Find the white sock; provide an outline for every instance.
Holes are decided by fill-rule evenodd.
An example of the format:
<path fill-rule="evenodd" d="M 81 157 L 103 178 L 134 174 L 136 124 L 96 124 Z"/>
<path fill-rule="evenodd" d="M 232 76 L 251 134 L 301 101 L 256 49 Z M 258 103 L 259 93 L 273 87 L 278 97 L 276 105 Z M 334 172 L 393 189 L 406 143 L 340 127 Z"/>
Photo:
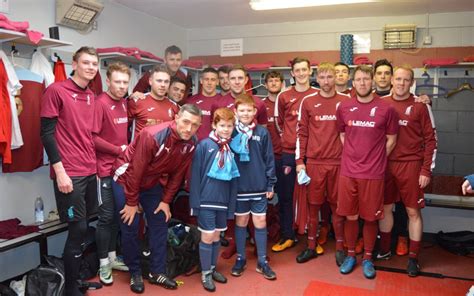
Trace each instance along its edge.
<path fill-rule="evenodd" d="M 108 265 L 110 262 L 109 258 L 100 258 L 99 261 L 100 261 L 100 265 L 101 267 L 104 266 Z"/>
<path fill-rule="evenodd" d="M 116 253 L 116 251 L 113 251 L 108 253 L 108 257 L 110 260 L 111 261 L 115 261 L 117 256 Z"/>

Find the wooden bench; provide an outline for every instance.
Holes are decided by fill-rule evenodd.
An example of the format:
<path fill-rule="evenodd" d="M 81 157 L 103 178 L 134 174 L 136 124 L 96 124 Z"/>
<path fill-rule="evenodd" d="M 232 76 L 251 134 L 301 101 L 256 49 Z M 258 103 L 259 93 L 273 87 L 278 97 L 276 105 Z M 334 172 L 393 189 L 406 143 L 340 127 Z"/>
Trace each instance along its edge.
<path fill-rule="evenodd" d="M 441 195 L 425 194 L 425 205 L 428 206 L 433 207 L 450 208 L 455 209 L 474 210 L 474 197 L 470 196 L 461 196 Z"/>

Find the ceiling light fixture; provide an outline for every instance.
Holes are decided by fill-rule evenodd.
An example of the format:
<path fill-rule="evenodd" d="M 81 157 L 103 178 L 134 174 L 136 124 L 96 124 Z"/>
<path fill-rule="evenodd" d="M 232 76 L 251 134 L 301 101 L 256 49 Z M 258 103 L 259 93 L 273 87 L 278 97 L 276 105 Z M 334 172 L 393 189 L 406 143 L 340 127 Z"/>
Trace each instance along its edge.
<path fill-rule="evenodd" d="M 317 6 L 324 6 L 346 4 L 368 3 L 371 2 L 378 2 L 381 0 L 250 0 L 249 4 L 253 10 L 269 10 L 280 9 L 297 8 Z"/>

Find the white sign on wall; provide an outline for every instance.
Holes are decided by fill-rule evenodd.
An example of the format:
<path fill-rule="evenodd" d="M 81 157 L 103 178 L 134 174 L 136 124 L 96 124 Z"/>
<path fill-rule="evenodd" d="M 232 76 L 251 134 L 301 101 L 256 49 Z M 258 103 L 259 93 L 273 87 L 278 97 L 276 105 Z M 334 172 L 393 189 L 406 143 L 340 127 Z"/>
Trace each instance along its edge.
<path fill-rule="evenodd" d="M 5 13 L 8 14 L 9 12 L 9 0 L 0 0 L 0 11 L 1 13 Z"/>
<path fill-rule="evenodd" d="M 353 53 L 356 54 L 365 54 L 370 53 L 371 43 L 371 38 L 370 33 L 360 33 L 356 34 L 353 34 L 353 42 L 354 40 L 353 47 Z"/>
<path fill-rule="evenodd" d="M 243 54 L 243 39 L 222 39 L 221 42 L 221 48 L 220 55 L 221 57 L 238 56 L 242 56 Z"/>

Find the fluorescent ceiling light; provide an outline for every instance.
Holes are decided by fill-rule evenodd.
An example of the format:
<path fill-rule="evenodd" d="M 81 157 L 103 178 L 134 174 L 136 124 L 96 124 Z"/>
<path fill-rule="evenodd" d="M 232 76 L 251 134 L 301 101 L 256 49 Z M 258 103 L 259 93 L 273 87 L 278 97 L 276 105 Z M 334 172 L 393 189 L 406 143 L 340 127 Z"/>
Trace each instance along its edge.
<path fill-rule="evenodd" d="M 253 10 L 269 10 L 278 9 L 297 8 L 317 6 L 324 6 L 344 4 L 354 4 L 361 3 L 378 2 L 381 0 L 250 0 L 250 5 Z"/>

